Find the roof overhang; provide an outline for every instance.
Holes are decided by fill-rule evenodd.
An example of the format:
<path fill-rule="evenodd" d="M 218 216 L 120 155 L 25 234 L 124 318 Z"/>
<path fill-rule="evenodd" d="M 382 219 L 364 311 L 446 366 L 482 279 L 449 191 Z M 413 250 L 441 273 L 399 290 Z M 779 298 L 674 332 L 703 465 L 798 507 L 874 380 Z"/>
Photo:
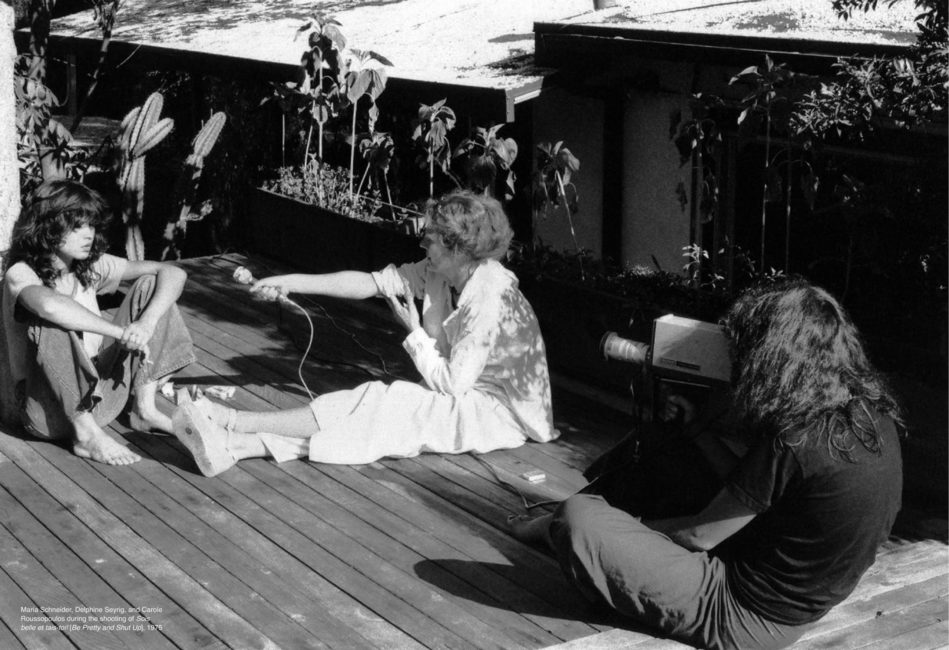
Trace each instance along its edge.
<path fill-rule="evenodd" d="M 829 72 L 833 63 L 840 57 L 896 56 L 908 52 L 909 46 L 903 45 L 826 41 L 769 36 L 665 31 L 649 29 L 638 29 L 601 25 L 588 25 L 535 22 L 535 63 L 539 66 L 561 69 L 584 67 L 604 61 L 613 63 L 632 58 L 698 62 L 731 66 L 745 66 L 766 54 L 795 65 L 797 69 L 814 73 Z"/>

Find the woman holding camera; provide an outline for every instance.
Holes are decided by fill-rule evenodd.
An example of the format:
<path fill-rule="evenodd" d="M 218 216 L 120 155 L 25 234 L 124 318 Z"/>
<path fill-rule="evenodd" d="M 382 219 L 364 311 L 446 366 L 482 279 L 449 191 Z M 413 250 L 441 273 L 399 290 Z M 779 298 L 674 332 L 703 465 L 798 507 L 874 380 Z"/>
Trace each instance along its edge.
<path fill-rule="evenodd" d="M 744 294 L 727 313 L 723 328 L 730 341 L 733 365 L 732 406 L 717 426 L 740 433 L 750 443 L 747 453 L 721 474 L 723 481 L 716 481 L 709 466 L 678 467 L 678 476 L 689 477 L 683 493 L 687 498 L 714 485 L 704 503 L 692 508 L 669 502 L 658 508 L 641 474 L 650 470 L 651 458 L 618 467 L 560 505 L 552 515 L 512 522 L 515 535 L 527 541 L 546 541 L 552 547 L 569 579 L 587 596 L 679 640 L 706 648 L 780 648 L 791 644 L 830 609 L 847 597 L 875 558 L 877 547 L 887 538 L 901 504 L 902 469 L 898 429 L 901 423 L 898 406 L 866 357 L 856 329 L 838 302 L 823 290 L 796 279 L 780 285 L 765 285 Z M 661 419 L 669 420 L 684 410 L 687 434 L 704 443 L 715 414 L 695 420 L 688 402 L 672 397 Z M 696 484 L 709 475 L 713 479 L 701 487 Z"/>

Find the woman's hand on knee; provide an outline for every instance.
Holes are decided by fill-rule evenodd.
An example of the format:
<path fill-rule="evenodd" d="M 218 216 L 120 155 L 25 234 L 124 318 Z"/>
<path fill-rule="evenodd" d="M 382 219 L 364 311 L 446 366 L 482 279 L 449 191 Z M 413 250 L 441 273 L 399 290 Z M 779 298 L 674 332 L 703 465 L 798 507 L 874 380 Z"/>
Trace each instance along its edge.
<path fill-rule="evenodd" d="M 123 331 L 120 341 L 124 348 L 131 351 L 136 351 L 143 350 L 151 339 L 154 334 L 154 325 L 147 321 L 137 321 L 127 325 Z"/>

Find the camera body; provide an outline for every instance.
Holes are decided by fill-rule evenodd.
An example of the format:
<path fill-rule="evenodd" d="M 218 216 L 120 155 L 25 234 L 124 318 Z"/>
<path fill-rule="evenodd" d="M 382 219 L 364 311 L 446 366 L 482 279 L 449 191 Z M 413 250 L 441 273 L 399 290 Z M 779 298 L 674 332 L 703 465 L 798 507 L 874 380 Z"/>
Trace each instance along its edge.
<path fill-rule="evenodd" d="M 619 360 L 643 366 L 654 380 L 671 380 L 711 387 L 729 385 L 731 378 L 731 364 L 728 341 L 721 327 L 715 324 L 669 314 L 653 320 L 651 343 L 647 344 L 619 337 L 615 332 L 607 332 L 601 341 L 601 349 L 605 358 Z"/>
<path fill-rule="evenodd" d="M 669 314 L 653 321 L 650 370 L 655 377 L 692 381 L 711 387 L 717 385 L 728 385 L 731 380 L 731 363 L 728 341 L 720 325 Z"/>

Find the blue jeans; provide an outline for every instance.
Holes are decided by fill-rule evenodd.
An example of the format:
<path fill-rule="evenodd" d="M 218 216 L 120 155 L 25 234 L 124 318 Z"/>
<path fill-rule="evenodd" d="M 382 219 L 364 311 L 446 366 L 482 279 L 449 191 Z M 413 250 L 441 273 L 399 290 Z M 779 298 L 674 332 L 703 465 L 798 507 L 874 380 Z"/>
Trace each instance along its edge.
<path fill-rule="evenodd" d="M 125 350 L 117 339 L 105 338 L 96 357 L 89 358 L 79 333 L 65 329 L 37 317 L 30 322 L 28 331 L 29 365 L 26 378 L 17 389 L 21 420 L 28 432 L 43 439 L 73 438 L 74 432 L 72 421 L 76 416 L 86 412 L 92 413 L 97 424 L 104 426 L 113 421 L 126 406 L 133 391 L 144 384 L 154 382 L 179 370 L 195 360 L 192 339 L 176 306 L 172 305 L 159 320 L 148 346 L 149 355 L 146 362 L 144 355 Z M 113 319 L 114 324 L 123 327 L 138 319 L 151 300 L 155 285 L 155 275 L 146 275 L 138 279 L 125 296 Z"/>

